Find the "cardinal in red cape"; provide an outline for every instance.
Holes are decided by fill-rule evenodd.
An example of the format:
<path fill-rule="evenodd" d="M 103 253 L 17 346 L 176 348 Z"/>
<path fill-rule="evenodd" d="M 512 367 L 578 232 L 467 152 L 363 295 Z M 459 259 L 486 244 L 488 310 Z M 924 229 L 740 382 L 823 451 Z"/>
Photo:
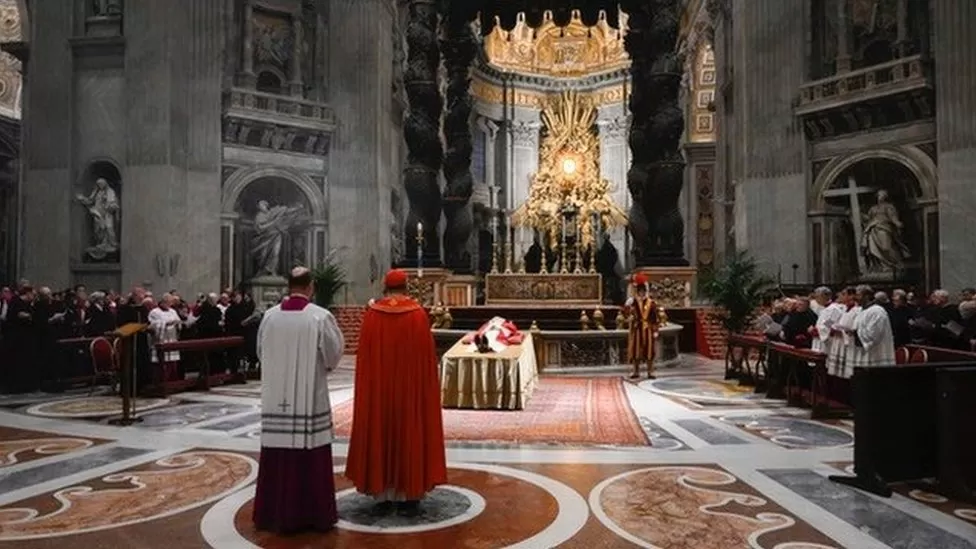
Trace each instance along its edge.
<path fill-rule="evenodd" d="M 416 300 L 406 295 L 407 273 L 396 268 L 387 274 L 384 281 L 386 296 L 369 304 L 361 328 L 357 355 L 352 428 L 345 475 L 361 493 L 374 497 L 377 501 L 376 514 L 396 512 L 403 515 L 414 516 L 421 514 L 420 500 L 436 486 L 447 482 L 445 447 L 436 351 L 428 314 Z"/>

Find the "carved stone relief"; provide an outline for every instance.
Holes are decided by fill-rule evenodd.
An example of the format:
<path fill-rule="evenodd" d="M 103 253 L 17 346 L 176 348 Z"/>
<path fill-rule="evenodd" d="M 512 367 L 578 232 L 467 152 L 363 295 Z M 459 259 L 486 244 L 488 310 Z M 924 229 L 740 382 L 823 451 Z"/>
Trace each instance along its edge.
<path fill-rule="evenodd" d="M 4 52 L 0 56 L 0 112 L 11 118 L 19 119 L 21 108 L 20 102 L 22 82 L 21 72 L 21 62 L 9 54 Z M 16 0 L 0 0 L 0 42 L 12 42 L 21 40 L 21 21 Z"/>
<path fill-rule="evenodd" d="M 541 125 L 537 123 L 518 121 L 512 124 L 510 128 L 512 135 L 513 141 L 516 146 L 524 146 L 528 147 L 537 146 L 539 141 Z"/>

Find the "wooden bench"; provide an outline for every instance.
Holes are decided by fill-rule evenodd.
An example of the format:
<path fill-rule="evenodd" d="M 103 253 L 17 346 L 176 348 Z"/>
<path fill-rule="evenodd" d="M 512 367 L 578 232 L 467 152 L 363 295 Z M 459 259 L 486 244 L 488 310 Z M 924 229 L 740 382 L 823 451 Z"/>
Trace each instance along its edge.
<path fill-rule="evenodd" d="M 725 359 L 725 379 L 738 379 L 742 385 L 758 385 L 767 378 L 767 358 L 769 342 L 766 337 L 740 334 L 729 334 L 727 340 L 727 347 Z M 754 362 L 750 364 L 750 356 L 753 350 L 757 353 Z"/>
<path fill-rule="evenodd" d="M 180 362 L 185 366 L 194 362 L 199 373 L 197 379 L 186 379 L 170 380 L 162 379 L 162 372 L 159 368 L 153 372 L 158 377 L 150 390 L 154 393 L 160 393 L 164 396 L 173 392 L 193 389 L 207 391 L 211 386 L 224 384 L 231 381 L 238 382 L 246 381 L 243 373 L 231 374 L 220 372 L 211 374 L 210 353 L 243 346 L 246 340 L 241 336 L 183 340 L 156 344 L 155 349 L 159 357 L 158 365 L 162 363 L 165 353 L 172 352 L 181 352 Z"/>
<path fill-rule="evenodd" d="M 966 496 L 971 499 L 976 473 L 976 451 L 973 447 L 976 431 L 971 422 L 976 394 L 976 361 L 951 363 L 907 364 L 855 368 L 852 384 L 855 405 L 854 418 L 854 448 L 855 476 L 834 475 L 829 478 L 833 481 L 855 487 L 883 497 L 891 496 L 890 483 L 939 477 L 957 497 Z"/>

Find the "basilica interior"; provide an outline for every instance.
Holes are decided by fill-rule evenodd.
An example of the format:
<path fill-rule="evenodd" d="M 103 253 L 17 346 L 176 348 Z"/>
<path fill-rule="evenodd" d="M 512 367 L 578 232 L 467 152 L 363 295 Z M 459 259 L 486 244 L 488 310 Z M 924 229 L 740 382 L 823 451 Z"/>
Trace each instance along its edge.
<path fill-rule="evenodd" d="M 976 258 L 972 252 L 976 169 L 976 1 L 960 0 L 0 0 L 0 440 L 0 548 L 333 548 L 976 549 L 976 433 L 967 421 L 976 411 Z M 262 313 L 287 297 L 285 276 L 294 266 L 310 267 L 345 340 L 345 355 L 328 377 L 339 522 L 334 530 L 285 536 L 258 530 L 252 521 L 261 447 L 261 377 L 274 369 L 251 358 Z M 360 326 L 390 267 L 408 273 L 407 293 L 428 311 L 437 354 L 449 482 L 426 494 L 416 516 L 380 516 L 344 475 L 351 436 Z M 866 286 L 889 298 L 958 312 L 935 337 L 904 316 L 905 340 L 891 317 L 894 359 L 880 366 L 838 373 L 817 346 L 817 316 L 787 340 L 791 320 Z M 143 332 L 113 319 L 97 330 L 83 319 L 130 304 L 137 294 L 151 309 L 166 295 L 184 318 L 185 340 L 152 343 L 154 352 L 183 349 L 177 373 L 155 370 L 142 382 L 136 349 Z M 631 338 L 642 322 L 631 309 L 641 279 L 655 303 L 652 369 L 632 368 Z M 513 322 L 522 343 L 476 357 L 467 339 L 498 317 Z M 221 321 L 208 333 L 185 322 L 207 303 L 221 308 Z M 28 316 L 6 315 L 20 295 L 32 303 Z M 230 310 L 243 302 L 248 313 L 232 322 Z"/>

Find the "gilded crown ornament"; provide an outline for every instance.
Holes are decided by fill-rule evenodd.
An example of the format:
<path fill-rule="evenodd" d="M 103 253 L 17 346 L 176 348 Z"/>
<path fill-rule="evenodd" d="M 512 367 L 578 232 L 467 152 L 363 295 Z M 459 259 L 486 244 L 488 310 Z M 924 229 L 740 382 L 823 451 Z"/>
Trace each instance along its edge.
<path fill-rule="evenodd" d="M 501 69 L 526 74 L 538 74 L 560 77 L 572 77 L 627 68 L 631 63 L 623 45 L 627 19 L 626 13 L 619 12 L 620 30 L 609 25 L 604 11 L 594 26 L 588 28 L 583 21 L 579 10 L 573 10 L 569 24 L 560 28 L 555 22 L 552 11 L 544 11 L 542 24 L 536 30 L 529 26 L 523 13 L 519 13 L 514 29 L 507 31 L 498 23 L 485 39 L 485 49 L 489 63 Z"/>

